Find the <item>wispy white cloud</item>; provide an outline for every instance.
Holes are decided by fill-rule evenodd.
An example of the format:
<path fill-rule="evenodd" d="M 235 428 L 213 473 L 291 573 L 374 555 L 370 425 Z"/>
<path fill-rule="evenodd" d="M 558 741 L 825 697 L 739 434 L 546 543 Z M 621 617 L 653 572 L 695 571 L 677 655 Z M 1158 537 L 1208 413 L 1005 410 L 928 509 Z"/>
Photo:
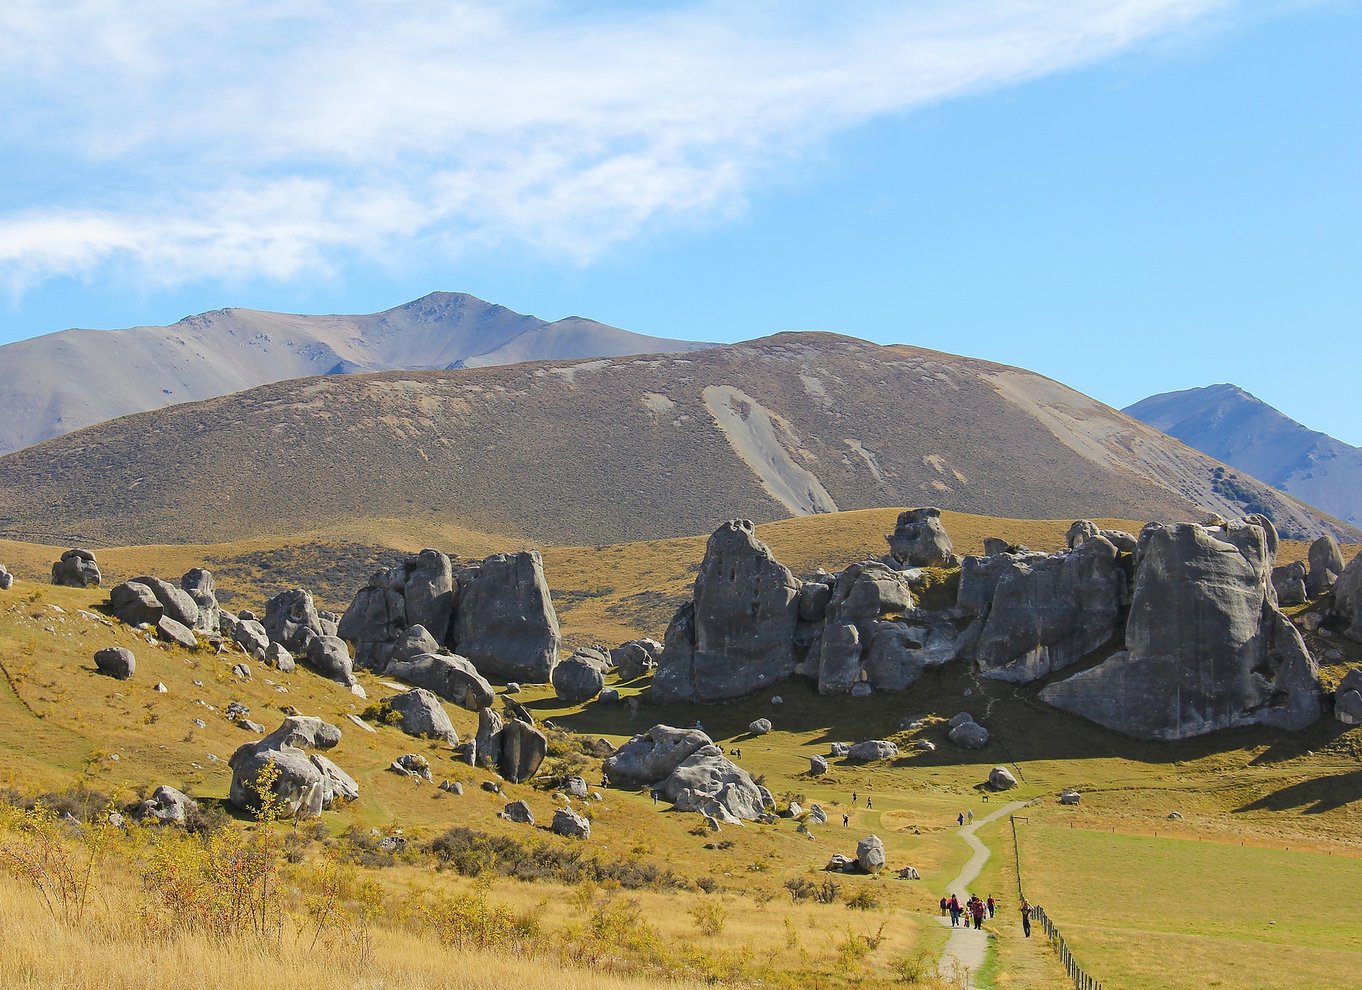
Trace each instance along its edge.
<path fill-rule="evenodd" d="M 689 2 L 660 6 L 511 2 L 178 0 L 130 5 L 118 0 L 10 0 L 0 8 L 0 90 L 10 94 L 0 126 L 0 150 L 45 178 L 11 187 L 44 190 L 27 201 L 0 198 L 0 269 L 14 286 L 119 264 L 163 283 L 223 276 L 289 278 L 327 268 L 345 254 L 381 257 L 435 251 L 452 254 L 512 240 L 581 264 L 650 228 L 724 218 L 775 168 L 847 129 L 885 115 L 1091 63 L 1193 24 L 1230 5 L 1230 0 L 942 0 L 854 4 Z"/>

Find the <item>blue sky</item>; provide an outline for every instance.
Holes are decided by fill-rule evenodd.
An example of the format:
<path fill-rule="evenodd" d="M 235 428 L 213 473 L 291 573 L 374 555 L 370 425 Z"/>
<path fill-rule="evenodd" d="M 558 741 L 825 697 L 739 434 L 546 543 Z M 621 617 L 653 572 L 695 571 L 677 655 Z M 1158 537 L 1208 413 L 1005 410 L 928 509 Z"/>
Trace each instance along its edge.
<path fill-rule="evenodd" d="M 0 342 L 72 326 L 159 324 L 223 305 L 312 312 L 374 312 L 437 289 L 465 291 L 549 319 L 578 314 L 648 333 L 726 341 L 809 327 L 931 347 L 1029 367 L 1118 406 L 1159 391 L 1232 380 L 1310 426 L 1362 446 L 1362 417 L 1346 380 L 1362 354 L 1362 8 L 1356 3 L 1205 0 L 974 0 L 970 3 L 746 4 L 483 3 L 160 2 L 9 0 L 0 14 Z"/>

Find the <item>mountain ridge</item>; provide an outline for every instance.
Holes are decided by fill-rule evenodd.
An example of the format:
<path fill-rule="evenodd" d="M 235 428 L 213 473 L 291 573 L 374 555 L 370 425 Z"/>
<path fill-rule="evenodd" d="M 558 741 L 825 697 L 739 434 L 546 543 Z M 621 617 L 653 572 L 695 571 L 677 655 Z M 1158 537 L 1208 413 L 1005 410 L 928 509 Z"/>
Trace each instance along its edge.
<path fill-rule="evenodd" d="M 0 458 L 0 535 L 88 540 L 104 544 L 210 542 L 263 533 L 287 533 L 357 518 L 421 518 L 553 544 L 603 544 L 705 533 L 729 517 L 766 521 L 820 511 L 925 504 L 1001 517 L 1197 519 L 1202 512 L 1268 511 L 1287 535 L 1330 532 L 1349 542 L 1356 533 L 1073 389 L 1023 369 L 902 345 L 883 346 L 830 333 L 799 332 L 684 353 L 290 380 L 106 422 Z"/>
<path fill-rule="evenodd" d="M 1153 395 L 1125 408 L 1125 412 L 1213 457 L 1250 474 L 1268 484 L 1355 526 L 1362 525 L 1362 448 L 1353 447 L 1325 433 L 1308 428 L 1237 385 L 1224 383 Z"/>
<path fill-rule="evenodd" d="M 378 313 L 311 315 L 228 307 L 188 316 L 168 326 L 143 326 L 115 330 L 67 329 L 0 346 L 0 400 L 8 414 L 0 423 L 0 455 L 118 416 L 227 394 L 289 378 L 396 370 L 432 370 L 510 362 L 689 350 L 708 345 L 643 335 L 579 317 L 550 322 L 462 293 L 435 292 Z"/>

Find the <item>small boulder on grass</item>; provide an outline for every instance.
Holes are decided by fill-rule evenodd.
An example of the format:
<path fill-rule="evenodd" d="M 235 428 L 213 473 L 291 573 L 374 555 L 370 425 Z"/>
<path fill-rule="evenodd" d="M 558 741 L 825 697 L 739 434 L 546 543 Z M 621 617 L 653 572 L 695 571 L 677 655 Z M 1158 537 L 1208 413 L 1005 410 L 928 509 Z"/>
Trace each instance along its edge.
<path fill-rule="evenodd" d="M 755 736 L 759 736 L 767 734 L 772 731 L 773 727 L 771 720 L 763 717 L 755 720 L 749 724 L 748 729 L 751 734 Z"/>
<path fill-rule="evenodd" d="M 528 804 L 523 800 L 517 800 L 507 804 L 499 816 L 511 822 L 533 825 L 536 821 Z"/>
<path fill-rule="evenodd" d="M 551 830 L 558 835 L 585 840 L 590 838 L 590 821 L 583 816 L 567 808 L 560 808 L 555 813 L 551 826 Z"/>
<path fill-rule="evenodd" d="M 990 772 L 988 778 L 988 786 L 995 791 L 1009 790 L 1017 786 L 1017 781 L 1015 777 L 1005 766 L 995 766 Z"/>
<path fill-rule="evenodd" d="M 121 647 L 110 647 L 97 651 L 94 655 L 94 661 L 97 669 L 102 673 L 120 680 L 132 678 L 136 664 L 135 657 L 131 650 Z"/>

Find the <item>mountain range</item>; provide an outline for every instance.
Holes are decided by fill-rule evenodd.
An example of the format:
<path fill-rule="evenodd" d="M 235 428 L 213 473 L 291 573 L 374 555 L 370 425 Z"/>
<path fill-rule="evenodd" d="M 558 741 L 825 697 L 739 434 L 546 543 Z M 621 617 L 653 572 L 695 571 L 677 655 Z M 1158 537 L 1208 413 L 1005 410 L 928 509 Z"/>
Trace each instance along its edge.
<path fill-rule="evenodd" d="M 1356 531 L 1083 394 L 1027 370 L 901 345 L 883 346 L 828 333 L 800 332 L 686 352 L 430 371 L 401 371 L 294 379 L 115 419 L 0 457 L 0 536 L 67 543 L 128 544 L 223 541 L 258 535 L 296 533 L 364 520 L 463 526 L 549 544 L 609 544 L 707 532 L 727 518 L 767 520 L 854 508 L 931 504 L 985 515 L 1031 518 L 1195 519 L 1205 512 L 1267 512 L 1286 535 L 1311 536 L 1326 531 L 1356 542 Z"/>
<path fill-rule="evenodd" d="M 528 361 L 692 350 L 707 345 L 641 335 L 576 316 L 550 323 L 461 293 L 436 292 L 395 308 L 369 315 L 306 316 L 230 308 L 188 317 L 173 325 L 111 330 L 70 329 L 0 346 L 0 405 L 7 413 L 0 421 L 0 455 L 117 416 L 223 395 L 267 383 L 300 377 L 385 371 L 478 367 Z"/>
<path fill-rule="evenodd" d="M 1357 527 L 1362 524 L 1362 450 L 1298 423 L 1245 390 L 1229 383 L 1153 395 L 1123 410 L 1204 453 Z"/>

